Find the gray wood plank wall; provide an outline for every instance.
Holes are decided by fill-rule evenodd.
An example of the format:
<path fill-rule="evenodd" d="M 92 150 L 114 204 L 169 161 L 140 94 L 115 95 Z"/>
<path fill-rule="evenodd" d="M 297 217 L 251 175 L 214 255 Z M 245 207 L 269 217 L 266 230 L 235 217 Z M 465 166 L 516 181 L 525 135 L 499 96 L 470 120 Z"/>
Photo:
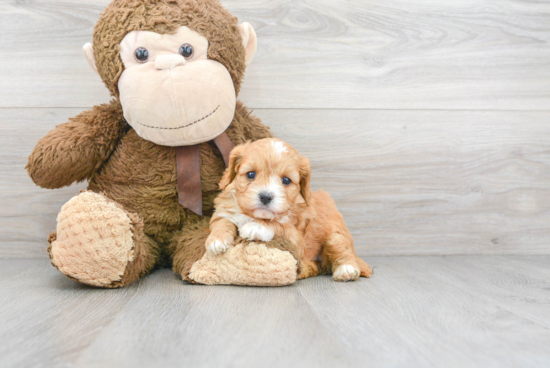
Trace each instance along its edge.
<path fill-rule="evenodd" d="M 259 41 L 258 53 L 248 70 L 240 98 L 282 138 L 310 157 L 314 168 L 313 186 L 331 192 L 355 236 L 359 255 L 472 254 L 550 254 L 550 2 L 469 0 L 459 2 L 447 0 L 357 0 L 341 1 L 319 0 L 234 0 L 222 2 L 242 21 L 249 21 L 256 29 Z M 6 1 L 0 2 L 0 238 L 0 257 L 45 257 L 45 239 L 55 226 L 55 218 L 60 206 L 85 184 L 54 191 L 36 188 L 24 171 L 25 160 L 38 139 L 55 126 L 89 107 L 110 99 L 99 77 L 92 72 L 80 51 L 83 44 L 91 40 L 92 27 L 108 0 Z"/>

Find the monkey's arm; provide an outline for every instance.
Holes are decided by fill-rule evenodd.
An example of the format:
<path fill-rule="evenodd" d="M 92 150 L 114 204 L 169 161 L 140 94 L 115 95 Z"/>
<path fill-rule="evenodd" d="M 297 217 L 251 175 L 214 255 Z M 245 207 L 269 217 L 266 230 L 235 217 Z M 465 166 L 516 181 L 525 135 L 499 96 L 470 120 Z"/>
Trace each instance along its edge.
<path fill-rule="evenodd" d="M 108 158 L 113 151 L 124 131 L 126 123 L 122 120 L 122 108 L 118 102 L 113 101 L 109 104 L 102 104 L 82 113 L 71 119 L 66 123 L 59 125 L 40 140 L 29 157 L 26 168 L 33 181 L 41 187 L 52 189 L 69 185 L 76 181 L 80 182 L 89 178 Z"/>

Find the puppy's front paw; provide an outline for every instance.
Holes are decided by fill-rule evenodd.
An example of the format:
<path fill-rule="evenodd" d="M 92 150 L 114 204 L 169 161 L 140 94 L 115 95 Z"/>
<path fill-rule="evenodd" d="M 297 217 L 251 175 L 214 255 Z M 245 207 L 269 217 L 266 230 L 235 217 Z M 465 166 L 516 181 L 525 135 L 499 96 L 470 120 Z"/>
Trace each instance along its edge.
<path fill-rule="evenodd" d="M 208 252 L 214 255 L 217 255 L 225 252 L 233 242 L 235 240 L 230 237 L 221 238 L 213 236 L 209 236 L 206 242 L 206 247 Z"/>
<path fill-rule="evenodd" d="M 333 279 L 336 281 L 353 281 L 357 279 L 360 275 L 360 270 L 352 265 L 347 265 L 345 264 L 340 266 L 334 271 L 333 275 Z"/>
<path fill-rule="evenodd" d="M 273 229 L 264 226 L 256 222 L 252 221 L 247 223 L 239 228 L 239 235 L 244 238 L 251 241 L 254 240 L 263 241 L 267 242 L 272 240 L 274 236 L 274 232 Z"/>

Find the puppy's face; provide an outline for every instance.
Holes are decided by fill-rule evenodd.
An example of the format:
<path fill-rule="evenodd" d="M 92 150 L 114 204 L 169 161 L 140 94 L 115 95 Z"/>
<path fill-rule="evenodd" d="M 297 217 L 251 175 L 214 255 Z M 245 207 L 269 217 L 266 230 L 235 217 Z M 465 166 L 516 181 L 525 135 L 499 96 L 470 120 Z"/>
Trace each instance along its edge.
<path fill-rule="evenodd" d="M 295 205 L 307 203 L 310 197 L 309 181 L 310 177 L 310 166 L 307 158 L 300 156 L 296 150 L 287 144 L 277 139 L 264 139 L 236 147 L 231 154 L 229 165 L 219 186 L 224 189 L 229 185 L 237 194 L 237 201 L 243 213 L 254 218 L 270 220 L 282 217 Z"/>

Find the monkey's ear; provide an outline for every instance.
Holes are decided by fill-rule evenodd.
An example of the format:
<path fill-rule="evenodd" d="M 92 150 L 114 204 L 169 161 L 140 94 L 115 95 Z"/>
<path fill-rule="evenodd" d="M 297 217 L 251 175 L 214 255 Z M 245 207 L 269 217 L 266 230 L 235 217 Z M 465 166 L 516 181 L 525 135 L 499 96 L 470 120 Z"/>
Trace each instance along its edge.
<path fill-rule="evenodd" d="M 245 22 L 239 26 L 239 29 L 245 49 L 246 53 L 245 60 L 245 65 L 248 66 L 252 60 L 256 52 L 257 48 L 257 37 L 255 32 L 252 26 L 249 23 Z"/>
<path fill-rule="evenodd" d="M 94 52 L 93 46 L 91 43 L 87 43 L 83 46 L 83 50 L 86 58 L 88 62 L 94 71 L 98 74 L 99 74 L 97 69 Z"/>
<path fill-rule="evenodd" d="M 239 145 L 241 146 L 237 146 L 231 151 L 229 159 L 229 164 L 225 171 L 219 184 L 220 189 L 223 190 L 233 181 L 236 175 L 240 165 L 243 155 L 244 145 Z"/>

